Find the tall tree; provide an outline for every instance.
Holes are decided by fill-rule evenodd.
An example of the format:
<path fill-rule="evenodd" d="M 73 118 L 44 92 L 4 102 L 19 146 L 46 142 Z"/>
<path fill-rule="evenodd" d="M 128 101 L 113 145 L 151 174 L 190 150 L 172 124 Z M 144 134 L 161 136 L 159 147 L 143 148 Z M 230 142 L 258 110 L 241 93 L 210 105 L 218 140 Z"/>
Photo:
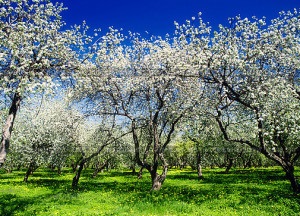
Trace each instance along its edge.
<path fill-rule="evenodd" d="M 29 175 L 33 173 L 38 167 L 50 164 L 59 168 L 60 169 L 64 164 L 75 148 L 79 135 L 77 130 L 78 126 L 81 122 L 82 116 L 79 112 L 71 108 L 64 101 L 52 100 L 44 100 L 40 106 L 36 106 L 36 103 L 26 104 L 19 114 L 20 118 L 16 120 L 17 123 L 14 129 L 14 133 L 12 137 L 12 141 L 14 145 L 11 146 L 11 154 L 8 155 L 8 160 L 5 166 L 10 162 L 18 166 L 24 166 L 28 169 L 24 178 L 24 182 L 28 180 Z"/>
<path fill-rule="evenodd" d="M 0 167 L 5 161 L 7 152 L 15 118 L 23 97 L 32 95 L 33 93 L 48 90 L 56 86 L 55 80 L 64 77 L 70 76 L 72 71 L 78 67 L 79 59 L 78 53 L 84 44 L 85 39 L 90 40 L 85 35 L 84 31 L 80 33 L 80 26 L 70 30 L 61 30 L 64 25 L 60 14 L 64 9 L 62 4 L 54 4 L 47 0 L 5 0 L 0 2 L 0 68 L 0 90 L 11 96 L 11 103 L 6 122 L 3 128 L 0 150 Z"/>
<path fill-rule="evenodd" d="M 265 19 L 242 19 L 238 17 L 231 19 L 229 27 L 221 26 L 211 39 L 210 56 L 207 61 L 207 68 L 201 70 L 199 75 L 205 82 L 210 83 L 214 91 L 210 93 L 214 96 L 215 117 L 226 140 L 250 146 L 254 150 L 258 151 L 282 167 L 295 192 L 299 192 L 299 186 L 294 175 L 294 165 L 300 156 L 300 148 L 298 142 L 299 132 L 299 105 L 297 88 L 299 67 L 299 38 L 300 22 L 297 11 L 282 14 L 276 19 L 271 21 L 271 25 L 267 25 Z M 249 134 L 228 133 L 233 124 L 256 133 L 252 138 Z"/>
<path fill-rule="evenodd" d="M 167 146 L 170 142 L 177 126 L 181 120 L 192 108 L 195 100 L 185 97 L 188 88 L 184 83 L 190 83 L 190 87 L 197 88 L 199 83 L 192 84 L 193 80 L 185 77 L 175 76 L 181 71 L 183 72 L 187 68 L 182 68 L 182 63 L 186 56 L 181 52 L 177 52 L 182 48 L 178 45 L 180 38 L 173 41 L 169 38 L 154 37 L 149 40 L 142 39 L 137 35 L 130 35 L 130 47 L 121 43 L 127 38 L 116 30 L 111 29 L 111 32 L 104 37 L 99 47 L 98 54 L 94 65 L 87 65 L 86 70 L 82 71 L 81 81 L 78 86 L 78 93 L 79 97 L 89 100 L 94 107 L 94 111 L 100 115 L 115 115 L 119 116 L 119 121 L 131 128 L 132 132 L 132 138 L 135 145 L 135 159 L 138 165 L 147 170 L 151 174 L 153 190 L 159 190 L 166 177 L 167 173 L 168 164 L 164 157 L 164 152 Z M 160 165 L 164 168 L 161 174 L 157 173 Z M 144 149 L 140 146 L 146 146 Z"/>

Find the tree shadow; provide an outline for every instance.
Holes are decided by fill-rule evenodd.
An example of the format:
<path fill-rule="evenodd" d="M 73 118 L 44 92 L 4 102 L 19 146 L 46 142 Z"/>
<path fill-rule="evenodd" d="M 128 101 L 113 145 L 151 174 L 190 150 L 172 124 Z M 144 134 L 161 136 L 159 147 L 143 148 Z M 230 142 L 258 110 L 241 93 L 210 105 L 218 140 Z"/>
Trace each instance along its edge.
<path fill-rule="evenodd" d="M 226 184 L 249 183 L 254 183 L 274 181 L 284 181 L 285 179 L 284 173 L 282 171 L 261 169 L 256 170 L 250 169 L 234 169 L 227 173 L 223 172 L 225 171 L 220 171 L 220 169 L 215 170 L 203 170 L 203 179 L 199 182 L 210 184 Z M 197 176 L 196 171 L 181 171 L 180 173 L 172 174 L 168 174 L 167 179 L 180 180 L 195 180 L 199 181 Z"/>
<path fill-rule="evenodd" d="M 29 198 L 22 198 L 12 194 L 3 194 L 1 195 L 0 196 L 0 215 L 4 216 L 8 216 L 15 215 L 15 212 L 18 211 L 24 211 L 26 206 L 29 205 L 33 204 L 35 202 L 33 199 Z"/>
<path fill-rule="evenodd" d="M 69 204 L 81 205 L 81 201 L 76 199 L 79 194 L 91 191 L 101 194 L 109 192 L 115 197 L 120 197 L 118 202 L 122 205 L 128 205 L 127 200 L 132 200 L 132 205 L 138 205 L 138 203 L 149 203 L 162 206 L 167 205 L 171 202 L 175 202 L 194 203 L 198 205 L 206 203 L 215 202 L 226 197 L 234 196 L 236 200 L 226 200 L 232 208 L 238 208 L 238 205 L 256 205 L 261 204 L 267 206 L 272 199 L 271 203 L 281 202 L 283 198 L 287 198 L 292 203 L 298 203 L 300 206 L 300 197 L 292 194 L 288 183 L 282 184 L 284 177 L 283 173 L 275 170 L 265 171 L 239 170 L 234 170 L 228 174 L 219 174 L 217 170 L 204 173 L 205 180 L 198 181 L 196 173 L 192 171 L 186 171 L 170 173 L 160 191 L 150 191 L 151 185 L 151 181 L 150 176 L 146 175 L 140 180 L 129 172 L 118 172 L 102 173 L 96 178 L 91 178 L 91 172 L 86 172 L 80 180 L 78 188 L 72 190 L 70 178 L 51 178 L 47 174 L 40 174 L 32 177 L 26 184 L 28 188 L 40 187 L 44 187 L 50 190 L 50 193 L 34 197 L 26 198 L 20 197 L 12 193 L 0 195 L 0 215 L 13 215 L 17 212 L 25 211 L 26 206 L 32 205 L 36 205 L 40 202 L 46 202 L 50 200 L 58 205 Z M 26 183 L 14 181 L 13 185 L 18 187 Z M 1 182 L 1 184 L 11 184 L 8 182 Z M 269 180 L 276 182 L 274 186 Z M 120 180 L 114 177 L 122 177 Z M 126 196 L 126 200 L 121 198 Z M 261 186 L 266 184 L 267 187 Z M 279 188 L 276 184 L 280 184 Z"/>

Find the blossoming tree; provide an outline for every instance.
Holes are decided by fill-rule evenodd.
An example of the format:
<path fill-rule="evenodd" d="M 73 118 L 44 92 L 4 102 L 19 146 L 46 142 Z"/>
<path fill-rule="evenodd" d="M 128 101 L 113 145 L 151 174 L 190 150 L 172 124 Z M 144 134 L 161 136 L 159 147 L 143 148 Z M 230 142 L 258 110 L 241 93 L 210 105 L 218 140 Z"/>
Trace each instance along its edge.
<path fill-rule="evenodd" d="M 168 35 L 165 39 L 158 37 L 154 37 L 148 40 L 142 38 L 136 34 L 129 35 L 129 46 L 122 42 L 127 39 L 118 30 L 111 29 L 111 32 L 104 36 L 100 44 L 95 63 L 90 65 L 87 69 L 82 71 L 81 81 L 77 85 L 77 94 L 86 101 L 90 101 L 93 106 L 94 112 L 101 116 L 106 115 L 118 115 L 118 122 L 131 128 L 132 132 L 132 137 L 135 147 L 135 159 L 138 165 L 145 169 L 151 174 L 153 190 L 159 190 L 165 180 L 167 173 L 168 164 L 164 156 L 164 152 L 172 137 L 176 128 L 183 117 L 193 109 L 195 100 L 193 96 L 189 97 L 185 97 L 190 89 L 199 87 L 200 82 L 186 77 L 176 76 L 187 69 L 183 63 L 185 61 L 186 55 L 181 51 L 180 38 L 169 39 Z M 157 174 L 160 165 L 164 168 L 161 174 Z"/>
<path fill-rule="evenodd" d="M 49 90 L 55 86 L 55 81 L 62 77 L 70 76 L 71 72 L 76 68 L 79 62 L 78 53 L 83 46 L 85 39 L 90 39 L 83 33 L 79 33 L 79 27 L 69 30 L 62 30 L 64 23 L 61 18 L 61 13 L 64 9 L 62 4 L 54 4 L 47 0 L 4 0 L 0 2 L 0 46 L 0 90 L 11 97 L 12 100 L 6 122 L 3 128 L 0 150 L 0 164 L 4 163 L 9 144 L 14 121 L 22 98 L 45 90 Z"/>
<path fill-rule="evenodd" d="M 299 123 L 299 107 L 298 76 L 300 64 L 299 57 L 300 46 L 299 39 L 300 22 L 297 10 L 293 12 L 284 12 L 280 14 L 279 18 L 272 20 L 270 25 L 267 25 L 265 19 L 241 19 L 240 17 L 230 20 L 230 27 L 221 26 L 211 39 L 210 53 L 205 68 L 199 69 L 199 76 L 215 90 L 209 93 L 213 96 L 213 102 L 215 109 L 215 117 L 226 140 L 250 146 L 254 150 L 258 151 L 282 167 L 295 192 L 299 192 L 299 186 L 294 175 L 294 165 L 300 156 L 299 138 L 300 132 Z M 256 133 L 254 137 L 244 133 L 229 133 L 228 131 L 235 131 L 232 127 L 239 127 Z"/>
<path fill-rule="evenodd" d="M 65 164 L 68 157 L 72 155 L 80 136 L 77 129 L 82 120 L 82 115 L 77 111 L 69 107 L 65 101 L 51 100 L 44 100 L 40 106 L 36 106 L 36 103 L 28 104 L 23 108 L 19 114 L 20 118 L 16 120 L 16 124 L 12 138 L 13 145 L 11 147 L 11 154 L 9 154 L 7 158 L 9 163 L 15 164 L 20 163 L 28 169 L 23 180 L 26 182 L 29 176 L 38 168 L 43 165 L 48 165 L 55 166 L 60 170 Z"/>

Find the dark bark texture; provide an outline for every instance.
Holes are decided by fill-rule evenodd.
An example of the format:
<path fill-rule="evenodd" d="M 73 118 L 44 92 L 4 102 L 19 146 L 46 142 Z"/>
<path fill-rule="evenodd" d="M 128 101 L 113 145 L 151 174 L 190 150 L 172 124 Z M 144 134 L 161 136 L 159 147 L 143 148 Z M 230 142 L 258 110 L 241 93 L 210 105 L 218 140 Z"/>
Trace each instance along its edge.
<path fill-rule="evenodd" d="M 0 168 L 5 162 L 7 153 L 9 148 L 10 140 L 13 128 L 13 126 L 18 109 L 20 105 L 21 99 L 21 97 L 19 93 L 15 93 L 9 112 L 6 122 L 3 128 L 1 141 L 0 152 Z"/>
<path fill-rule="evenodd" d="M 72 186 L 73 188 L 77 188 L 79 181 L 81 173 L 83 169 L 84 165 L 86 161 L 84 160 L 82 160 L 79 165 L 78 169 L 75 176 L 74 177 L 72 182 Z"/>

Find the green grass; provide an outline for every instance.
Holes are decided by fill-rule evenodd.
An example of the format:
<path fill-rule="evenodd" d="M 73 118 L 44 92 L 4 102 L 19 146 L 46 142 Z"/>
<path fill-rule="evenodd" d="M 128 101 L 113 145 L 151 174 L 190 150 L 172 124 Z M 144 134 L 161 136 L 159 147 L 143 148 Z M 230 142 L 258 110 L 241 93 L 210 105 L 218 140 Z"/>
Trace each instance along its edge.
<path fill-rule="evenodd" d="M 300 196 L 292 194 L 289 182 L 284 179 L 284 175 L 280 168 L 263 169 L 236 169 L 227 174 L 221 173 L 222 169 L 204 169 L 205 180 L 198 181 L 195 173 L 188 169 L 182 171 L 176 170 L 170 170 L 162 189 L 154 192 L 149 191 L 151 184 L 149 175 L 145 174 L 143 179 L 139 180 L 128 172 L 117 171 L 99 174 L 97 178 L 91 178 L 92 170 L 85 170 L 76 190 L 72 190 L 70 186 L 74 174 L 65 169 L 60 176 L 45 169 L 37 170 L 27 183 L 22 183 L 24 171 L 15 171 L 11 174 L 0 173 L 0 215 L 118 215 L 225 215 L 300 215 Z M 299 176 L 300 172 L 298 167 L 295 175 Z"/>

